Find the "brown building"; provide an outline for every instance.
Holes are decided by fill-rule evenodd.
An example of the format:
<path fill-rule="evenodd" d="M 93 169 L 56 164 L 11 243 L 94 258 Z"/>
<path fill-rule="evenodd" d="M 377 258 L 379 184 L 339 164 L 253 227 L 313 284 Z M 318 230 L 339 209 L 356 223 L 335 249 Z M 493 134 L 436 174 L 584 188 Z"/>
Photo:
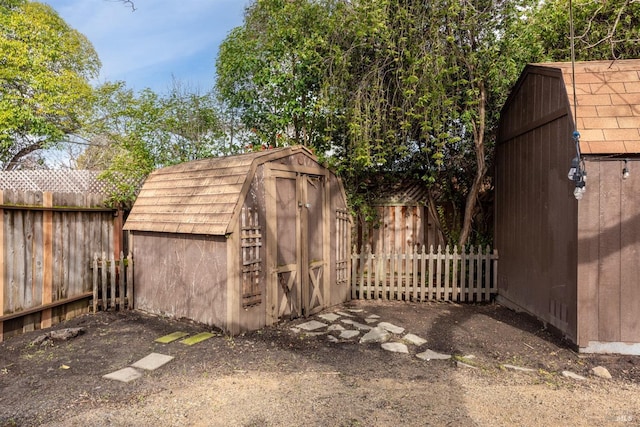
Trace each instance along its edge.
<path fill-rule="evenodd" d="M 351 219 L 348 213 L 345 193 L 340 180 L 303 147 L 290 147 L 240 155 L 194 161 L 158 170 L 147 178 L 124 227 L 131 232 L 135 271 L 135 308 L 178 318 L 183 317 L 219 327 L 230 333 L 254 330 L 286 318 L 308 315 L 348 299 L 350 294 L 349 271 Z"/>
<path fill-rule="evenodd" d="M 504 304 L 525 310 L 558 329 L 584 352 L 603 352 L 640 354 L 640 183 L 640 60 L 575 63 L 575 105 L 572 65 L 568 63 L 533 64 L 526 67 L 503 108 L 496 147 L 496 179 L 495 246 L 501 254 L 498 276 L 499 298 Z M 572 134 L 575 128 L 580 132 L 579 146 L 587 176 L 585 191 L 579 201 L 574 197 L 575 183 L 567 175 L 577 152 Z"/>

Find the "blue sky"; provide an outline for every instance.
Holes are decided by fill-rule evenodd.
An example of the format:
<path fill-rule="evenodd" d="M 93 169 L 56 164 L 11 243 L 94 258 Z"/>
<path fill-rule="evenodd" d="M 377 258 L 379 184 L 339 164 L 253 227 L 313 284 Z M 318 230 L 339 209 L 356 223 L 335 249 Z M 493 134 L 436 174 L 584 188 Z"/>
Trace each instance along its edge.
<path fill-rule="evenodd" d="M 102 62 L 102 69 L 99 82 L 120 80 L 127 81 L 128 87 L 138 90 L 148 87 L 157 92 L 165 92 L 171 87 L 172 75 L 184 86 L 204 92 L 213 87 L 215 76 L 215 60 L 219 46 L 231 29 L 242 24 L 244 9 L 252 0 L 134 0 L 136 11 L 115 0 L 39 0 L 52 6 L 69 25 L 82 33 L 91 41 Z"/>

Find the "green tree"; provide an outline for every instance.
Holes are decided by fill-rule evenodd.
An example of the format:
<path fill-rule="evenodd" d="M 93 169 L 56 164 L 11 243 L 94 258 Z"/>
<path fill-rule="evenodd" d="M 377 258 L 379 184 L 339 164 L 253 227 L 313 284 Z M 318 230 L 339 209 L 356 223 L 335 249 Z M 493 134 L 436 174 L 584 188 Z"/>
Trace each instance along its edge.
<path fill-rule="evenodd" d="M 244 25 L 233 30 L 221 45 L 216 63 L 217 89 L 227 108 L 238 110 L 241 122 L 253 133 L 250 142 L 275 146 L 291 143 L 312 146 L 320 146 L 325 115 L 318 96 L 320 80 L 323 73 L 323 61 L 327 52 L 326 35 L 328 31 L 324 2 L 303 0 L 259 0 L 246 9 Z"/>
<path fill-rule="evenodd" d="M 131 203 L 135 198 L 136 190 L 147 175 L 156 168 L 201 158 L 227 154 L 238 150 L 228 144 L 222 131 L 215 99 L 211 94 L 200 94 L 185 88 L 176 81 L 168 94 L 159 95 L 149 89 L 137 93 L 127 88 L 124 82 L 109 82 L 95 89 L 91 118 L 85 118 L 87 125 L 82 130 L 81 136 L 91 145 L 77 160 L 78 166 L 104 170 L 102 177 L 109 182 L 115 190 L 112 196 L 113 203 Z"/>
<path fill-rule="evenodd" d="M 640 3 L 636 0 L 576 0 L 572 1 L 576 60 L 607 60 L 640 58 Z M 567 61 L 571 59 L 570 38 L 570 19 L 569 0 L 547 0 L 531 13 L 522 34 L 527 34 L 530 41 L 534 44 L 538 54 L 538 61 Z"/>
<path fill-rule="evenodd" d="M 219 87 L 222 97 L 240 110 L 246 126 L 266 131 L 262 143 L 272 143 L 275 132 L 296 128 L 296 123 L 305 122 L 308 139 L 290 138 L 292 142 L 310 144 L 326 155 L 342 176 L 355 203 L 367 203 L 365 190 L 373 176 L 388 175 L 421 177 L 432 190 L 432 197 L 447 197 L 463 219 L 459 223 L 449 224 L 458 244 L 466 244 L 472 235 L 474 218 L 478 213 L 478 198 L 492 187 L 488 174 L 498 113 L 509 89 L 533 53 L 527 39 L 520 34 L 523 16 L 533 2 L 529 0 L 437 0 L 429 2 L 414 0 L 292 0 L 259 0 L 247 10 L 244 26 L 235 29 L 224 43 L 218 58 Z"/>
<path fill-rule="evenodd" d="M 38 150 L 53 146 L 61 141 L 65 135 L 75 131 L 81 126 L 80 115 L 89 108 L 87 102 L 91 97 L 91 87 L 88 80 L 97 75 L 100 65 L 99 60 L 92 46 L 84 36 L 71 28 L 60 18 L 52 8 L 44 4 L 22 0 L 1 0 L 0 5 L 0 163 L 5 170 L 19 167 L 21 159 Z"/>
<path fill-rule="evenodd" d="M 524 38 L 518 36 L 523 11 L 531 6 L 528 1 L 463 1 L 438 0 L 430 1 L 378 1 L 344 2 L 339 20 L 351 31 L 334 33 L 331 45 L 340 47 L 332 59 L 332 72 L 328 75 L 326 91 L 339 94 L 336 111 L 344 111 L 346 135 L 331 139 L 342 143 L 337 147 L 343 170 L 353 178 L 351 188 L 360 188 L 359 182 L 375 171 L 393 171 L 420 177 L 433 189 L 432 197 L 448 197 L 455 210 L 462 212 L 460 223 L 449 224 L 449 229 L 457 229 L 451 238 L 462 245 L 468 242 L 473 230 L 473 220 L 478 213 L 478 198 L 492 187 L 487 175 L 491 158 L 498 113 L 510 89 L 524 65 L 533 55 Z"/>

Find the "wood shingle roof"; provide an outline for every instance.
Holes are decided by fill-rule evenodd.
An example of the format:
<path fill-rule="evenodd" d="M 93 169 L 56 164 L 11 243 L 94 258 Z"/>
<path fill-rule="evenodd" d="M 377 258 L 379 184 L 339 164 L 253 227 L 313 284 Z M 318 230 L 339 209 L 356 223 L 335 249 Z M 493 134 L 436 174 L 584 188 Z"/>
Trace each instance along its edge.
<path fill-rule="evenodd" d="M 580 146 L 583 154 L 623 154 L 640 153 L 640 59 L 631 60 L 575 62 L 575 90 L 578 109 L 574 110 L 574 101 L 573 76 L 571 63 L 548 63 L 532 64 L 533 67 L 540 67 L 560 70 L 566 89 L 572 116 L 577 113 L 577 129 L 580 133 Z"/>
<path fill-rule="evenodd" d="M 154 171 L 146 180 L 126 222 L 125 229 L 139 231 L 213 235 L 226 235 L 229 231 L 230 225 L 242 202 L 258 165 L 300 152 L 316 159 L 309 151 L 302 147 L 287 147 L 232 156 L 205 159 L 179 164 Z"/>

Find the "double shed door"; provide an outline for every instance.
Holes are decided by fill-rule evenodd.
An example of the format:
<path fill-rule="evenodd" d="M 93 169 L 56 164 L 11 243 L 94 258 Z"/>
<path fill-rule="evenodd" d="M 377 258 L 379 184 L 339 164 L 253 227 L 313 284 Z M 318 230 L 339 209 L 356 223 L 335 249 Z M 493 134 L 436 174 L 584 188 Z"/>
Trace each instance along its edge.
<path fill-rule="evenodd" d="M 323 309 L 328 298 L 328 241 L 325 221 L 327 214 L 326 176 L 300 172 L 271 170 L 272 185 L 270 213 L 276 217 L 270 219 L 270 224 L 275 225 L 271 238 L 271 254 L 274 258 L 275 264 L 272 271 L 270 288 L 272 301 L 268 308 L 273 321 L 311 315 Z"/>

